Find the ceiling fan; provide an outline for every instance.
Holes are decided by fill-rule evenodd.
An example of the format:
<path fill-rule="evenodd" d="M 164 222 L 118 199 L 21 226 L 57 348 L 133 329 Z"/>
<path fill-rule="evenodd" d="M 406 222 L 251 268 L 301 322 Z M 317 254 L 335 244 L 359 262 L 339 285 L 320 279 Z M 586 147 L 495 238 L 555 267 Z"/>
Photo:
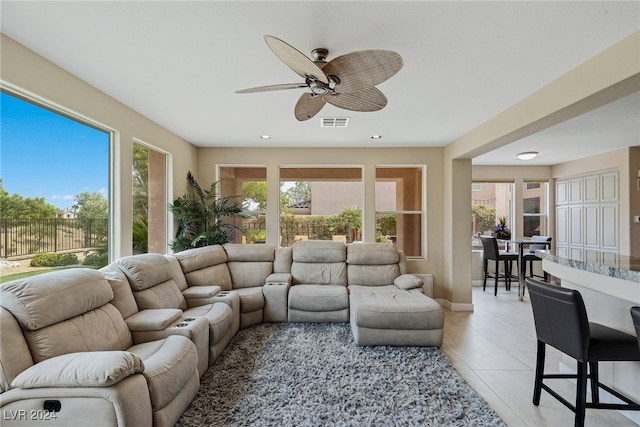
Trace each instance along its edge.
<path fill-rule="evenodd" d="M 236 91 L 236 93 L 250 93 L 303 88 L 309 89 L 299 99 L 294 109 L 295 117 L 301 122 L 313 117 L 328 103 L 343 109 L 366 112 L 380 110 L 386 106 L 388 98 L 375 86 L 396 74 L 403 66 L 402 58 L 398 53 L 387 50 L 363 50 L 342 55 L 327 62 L 328 49 L 318 48 L 312 51 L 313 60 L 285 42 L 273 36 L 265 35 L 265 40 L 270 49 L 292 70 L 305 79 L 304 83 L 280 84 L 250 88 Z"/>

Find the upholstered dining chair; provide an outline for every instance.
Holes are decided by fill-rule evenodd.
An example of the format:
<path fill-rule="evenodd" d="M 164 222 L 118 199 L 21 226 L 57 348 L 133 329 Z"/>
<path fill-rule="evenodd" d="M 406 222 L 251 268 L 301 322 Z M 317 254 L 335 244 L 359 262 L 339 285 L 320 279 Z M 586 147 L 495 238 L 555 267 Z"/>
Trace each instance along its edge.
<path fill-rule="evenodd" d="M 625 410 L 640 410 L 640 405 L 622 394 L 599 382 L 598 363 L 606 361 L 640 361 L 640 348 L 634 336 L 600 324 L 589 322 L 585 306 L 581 295 L 578 291 L 549 284 L 526 277 L 525 281 L 529 291 L 537 338 L 537 352 L 533 399 L 533 404 L 538 407 L 543 389 L 575 413 L 574 425 L 578 427 L 584 426 L 586 408 Z M 577 360 L 577 374 L 544 374 L 544 366 L 546 345 L 549 345 Z M 577 379 L 575 406 L 543 382 L 546 379 L 560 379 Z M 624 404 L 601 403 L 598 396 L 601 388 L 624 402 Z M 591 401 L 587 403 L 587 382 L 589 378 L 591 387 Z"/>
<path fill-rule="evenodd" d="M 529 251 L 523 254 L 522 271 L 523 276 L 526 276 L 526 267 L 528 263 L 529 269 L 530 277 L 534 278 L 535 277 L 543 278 L 545 282 L 549 282 L 548 274 L 545 270 L 543 273 L 543 276 L 534 275 L 533 269 L 533 265 L 534 261 L 541 261 L 541 259 L 535 254 L 536 250 L 541 250 L 548 249 L 548 246 L 545 244 L 532 244 L 528 247 Z M 545 236 L 532 236 L 530 240 L 534 241 L 547 242 L 551 242 L 552 238 Z"/>
<path fill-rule="evenodd" d="M 636 335 L 639 347 L 640 347 L 640 306 L 635 306 L 630 309 L 630 310 L 632 318 L 636 333 Z"/>
<path fill-rule="evenodd" d="M 483 291 L 486 290 L 486 286 L 487 278 L 493 277 L 495 281 L 494 295 L 497 295 L 498 283 L 500 281 L 504 281 L 506 290 L 510 290 L 512 275 L 512 265 L 513 261 L 519 262 L 518 261 L 519 256 L 517 252 L 500 251 L 498 247 L 497 240 L 494 236 L 480 236 L 483 247 Z M 488 270 L 488 263 L 489 259 L 495 261 L 495 272 L 492 276 Z M 504 274 L 500 274 L 500 261 L 503 261 L 504 265 Z"/>

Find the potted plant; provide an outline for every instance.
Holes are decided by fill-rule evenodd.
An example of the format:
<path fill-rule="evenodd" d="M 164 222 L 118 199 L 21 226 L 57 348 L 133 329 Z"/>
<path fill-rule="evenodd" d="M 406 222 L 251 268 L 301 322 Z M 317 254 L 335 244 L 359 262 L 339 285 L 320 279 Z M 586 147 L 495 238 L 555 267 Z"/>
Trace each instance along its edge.
<path fill-rule="evenodd" d="M 498 216 L 497 221 L 498 219 L 498 224 L 493 228 L 494 236 L 498 239 L 511 239 L 511 232 L 507 225 L 508 221 L 508 216 Z"/>
<path fill-rule="evenodd" d="M 213 182 L 208 190 L 203 190 L 189 171 L 187 175 L 187 181 L 193 192 L 176 198 L 173 203 L 168 206 L 178 224 L 176 237 L 169 245 L 173 251 L 177 252 L 192 248 L 227 243 L 233 240 L 235 236 L 235 230 L 240 228 L 226 220 L 237 218 L 244 218 L 241 196 L 234 196 L 220 197 L 218 190 L 219 182 Z"/>

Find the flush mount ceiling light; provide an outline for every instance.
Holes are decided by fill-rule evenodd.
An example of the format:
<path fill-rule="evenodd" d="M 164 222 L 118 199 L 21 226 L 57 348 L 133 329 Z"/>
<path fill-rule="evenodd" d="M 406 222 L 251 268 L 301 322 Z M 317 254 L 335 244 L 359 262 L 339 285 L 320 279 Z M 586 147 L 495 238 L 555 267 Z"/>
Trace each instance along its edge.
<path fill-rule="evenodd" d="M 260 138 L 266 140 L 271 139 L 271 136 L 267 135 L 261 135 Z"/>
<path fill-rule="evenodd" d="M 369 138 L 374 139 L 381 139 L 382 137 L 382 135 L 373 135 Z"/>
<path fill-rule="evenodd" d="M 517 154 L 516 157 L 520 160 L 530 160 L 538 156 L 538 152 L 530 151 L 528 152 L 522 152 Z"/>

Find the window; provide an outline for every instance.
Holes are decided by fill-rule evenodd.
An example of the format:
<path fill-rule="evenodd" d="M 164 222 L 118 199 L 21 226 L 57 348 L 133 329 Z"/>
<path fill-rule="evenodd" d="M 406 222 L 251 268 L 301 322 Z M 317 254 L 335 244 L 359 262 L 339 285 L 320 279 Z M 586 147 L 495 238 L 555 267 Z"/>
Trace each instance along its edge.
<path fill-rule="evenodd" d="M 378 166 L 376 170 L 375 199 L 376 219 L 376 241 L 383 242 L 393 242 L 409 257 L 423 257 L 422 245 L 423 223 L 423 167 L 392 167 Z"/>
<path fill-rule="evenodd" d="M 44 252 L 76 252 L 80 262 L 87 255 L 92 255 L 86 262 L 97 267 L 108 263 L 109 209 L 108 199 L 110 132 L 71 114 L 3 91 L 0 96 L 2 155 L 0 197 L 2 208 L 2 218 L 0 242 L 0 257 L 28 255 Z"/>
<path fill-rule="evenodd" d="M 548 183 L 544 182 L 525 182 L 523 192 L 523 237 L 530 237 L 536 235 L 547 235 L 547 193 Z"/>
<path fill-rule="evenodd" d="M 132 222 L 133 253 L 166 253 L 166 215 L 167 211 L 166 182 L 166 154 L 140 143 L 133 143 L 133 191 Z"/>
<path fill-rule="evenodd" d="M 493 235 L 495 226 L 499 223 L 500 219 L 506 217 L 507 221 L 507 227 L 513 235 L 514 232 L 512 219 L 513 217 L 512 189 L 514 184 L 508 183 L 485 182 L 483 183 L 474 183 L 471 185 L 481 189 L 472 192 L 471 209 L 471 224 L 472 248 L 478 250 L 482 248 L 481 242 L 478 238 L 479 235 Z"/>
<path fill-rule="evenodd" d="M 362 240 L 362 208 L 363 202 L 362 179 L 362 169 L 358 167 L 280 167 L 280 224 L 281 246 L 289 246 L 299 240 L 336 240 L 348 243 Z"/>
<path fill-rule="evenodd" d="M 235 243 L 243 243 L 247 244 L 262 243 L 266 241 L 267 186 L 266 177 L 266 167 L 240 167 L 226 166 L 220 168 L 220 189 L 222 197 L 231 196 L 242 195 L 244 212 L 248 216 L 242 220 L 235 220 L 238 227 L 242 230 L 242 234 L 236 233 Z"/>

